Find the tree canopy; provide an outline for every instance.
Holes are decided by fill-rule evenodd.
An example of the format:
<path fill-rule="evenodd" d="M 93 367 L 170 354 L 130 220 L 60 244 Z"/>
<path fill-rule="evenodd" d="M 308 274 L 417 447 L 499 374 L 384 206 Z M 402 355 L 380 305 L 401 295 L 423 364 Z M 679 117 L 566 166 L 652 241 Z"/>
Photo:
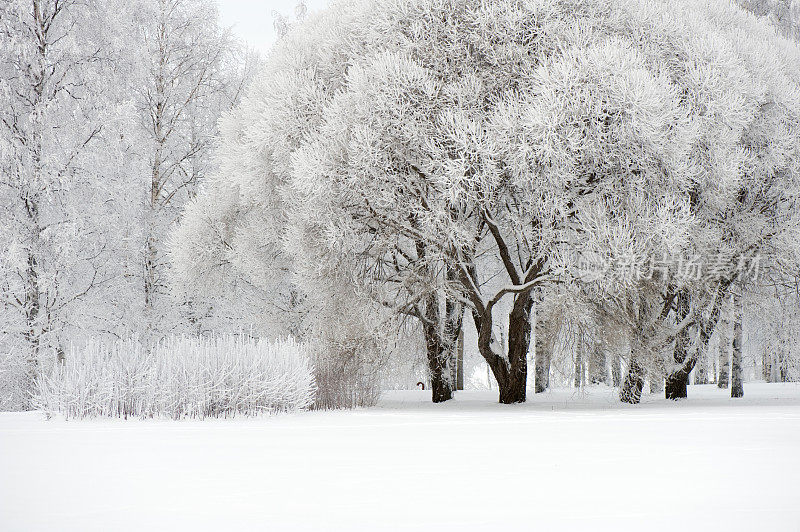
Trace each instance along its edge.
<path fill-rule="evenodd" d="M 620 320 L 633 312 L 631 361 L 660 356 L 657 350 L 691 325 L 706 332 L 736 276 L 737 260 L 726 260 L 711 278 L 681 278 L 675 264 L 698 256 L 705 264 L 770 249 L 793 224 L 800 172 L 800 51 L 766 24 L 726 1 L 566 0 L 517 1 L 381 0 L 342 2 L 297 26 L 277 45 L 249 95 L 226 120 L 220 170 L 189 209 L 174 245 L 179 268 L 187 278 L 220 282 L 219 272 L 259 280 L 279 261 L 295 272 L 295 283 L 307 293 L 334 295 L 345 283 L 378 305 L 429 323 L 440 301 L 426 297 L 438 290 L 452 307 L 466 306 L 478 332 L 478 348 L 500 385 L 500 402 L 524 402 L 533 304 L 546 302 L 548 287 L 582 282 L 576 270 L 576 249 L 612 266 L 670 256 L 672 263 L 652 277 L 603 275 L 592 287 L 600 304 Z M 497 340 L 493 318 L 501 301 L 507 301 L 507 347 Z M 375 306 L 353 305 L 350 314 L 374 313 Z"/>

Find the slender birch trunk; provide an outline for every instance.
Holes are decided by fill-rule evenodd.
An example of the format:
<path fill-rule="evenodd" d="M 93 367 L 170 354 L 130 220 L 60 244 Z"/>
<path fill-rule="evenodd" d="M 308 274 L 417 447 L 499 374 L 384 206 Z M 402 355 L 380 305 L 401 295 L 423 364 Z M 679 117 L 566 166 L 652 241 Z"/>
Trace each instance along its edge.
<path fill-rule="evenodd" d="M 733 303 L 734 309 L 734 328 L 731 373 L 731 398 L 739 398 L 744 396 L 742 377 L 742 332 L 743 310 L 741 296 L 734 293 Z"/>
<path fill-rule="evenodd" d="M 544 313 L 537 310 L 535 318 L 536 319 L 535 350 L 535 393 L 543 393 L 549 386 L 549 377 L 551 361 L 551 357 L 548 326 L 544 317 Z"/>
<path fill-rule="evenodd" d="M 730 321 L 731 303 L 731 299 L 727 297 L 726 303 L 721 314 L 721 321 L 719 331 L 719 373 L 717 385 L 720 389 L 728 388 L 729 384 L 730 353 L 731 349 Z"/>
<path fill-rule="evenodd" d="M 612 378 L 612 383 L 614 387 L 620 387 L 622 383 L 622 361 L 621 357 L 619 353 L 615 353 L 612 358 L 611 368 Z"/>

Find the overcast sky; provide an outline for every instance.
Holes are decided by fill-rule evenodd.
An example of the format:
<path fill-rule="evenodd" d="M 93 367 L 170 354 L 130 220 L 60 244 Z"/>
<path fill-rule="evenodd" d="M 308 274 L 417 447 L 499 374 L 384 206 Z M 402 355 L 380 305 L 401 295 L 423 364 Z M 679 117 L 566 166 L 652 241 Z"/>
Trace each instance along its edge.
<path fill-rule="evenodd" d="M 293 17 L 297 0 L 218 0 L 222 24 L 227 27 L 232 27 L 235 34 L 263 53 L 266 53 L 276 37 L 273 25 L 272 11 L 276 11 L 288 17 Z M 328 0 L 306 0 L 309 12 L 319 10 L 328 4 Z"/>

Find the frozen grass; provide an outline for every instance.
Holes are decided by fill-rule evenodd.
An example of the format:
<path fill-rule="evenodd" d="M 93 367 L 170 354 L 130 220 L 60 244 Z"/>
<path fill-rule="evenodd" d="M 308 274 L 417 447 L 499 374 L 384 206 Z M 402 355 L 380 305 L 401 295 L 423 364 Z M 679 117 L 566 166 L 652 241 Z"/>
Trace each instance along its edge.
<path fill-rule="evenodd" d="M 41 413 L 0 413 L 0 530 L 388 530 L 704 530 L 799 530 L 800 511 L 800 385 L 750 383 L 744 399 L 732 400 L 714 385 L 689 387 L 690 399 L 677 403 L 646 395 L 644 405 L 621 405 L 610 389 L 596 388 L 577 394 L 568 389 L 535 396 L 526 405 L 498 405 L 494 393 L 463 392 L 451 403 L 432 405 L 426 392 L 390 392 L 375 408 L 352 411 L 309 412 L 265 418 L 195 421 L 131 420 L 46 421 Z"/>

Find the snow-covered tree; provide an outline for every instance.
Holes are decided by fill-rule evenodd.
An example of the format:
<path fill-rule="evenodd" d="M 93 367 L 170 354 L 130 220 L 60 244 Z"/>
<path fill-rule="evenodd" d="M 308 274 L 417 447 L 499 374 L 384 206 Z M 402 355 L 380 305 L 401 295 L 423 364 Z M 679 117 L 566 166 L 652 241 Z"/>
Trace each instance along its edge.
<path fill-rule="evenodd" d="M 654 34 L 671 35 L 677 48 L 666 48 L 662 63 L 677 66 L 684 57 L 691 57 L 691 67 L 670 68 L 670 81 L 685 119 L 678 126 L 687 128 L 681 136 L 686 154 L 678 159 L 687 171 L 669 203 L 679 208 L 682 230 L 667 234 L 675 243 L 665 254 L 648 252 L 636 260 L 640 264 L 656 261 L 657 273 L 647 279 L 648 291 L 637 288 L 621 299 L 636 303 L 629 307 L 641 318 L 641 310 L 649 308 L 651 326 L 637 325 L 643 351 L 636 364 L 629 364 L 630 371 L 641 373 L 648 364 L 662 367 L 668 382 L 665 390 L 669 398 L 686 397 L 686 381 L 697 360 L 703 357 L 719 318 L 720 308 L 735 281 L 752 270 L 757 254 L 767 263 L 779 241 L 797 225 L 795 203 L 798 196 L 797 119 L 797 46 L 776 36 L 771 28 L 739 10 L 720 3 L 684 6 L 676 2 L 674 6 L 693 14 L 687 21 L 679 17 L 663 18 L 651 29 Z M 627 238 L 634 252 L 621 255 L 637 256 L 636 246 L 656 242 L 640 230 L 648 225 L 641 224 L 638 235 L 626 229 L 604 240 Z M 630 213 L 630 209 L 614 208 L 611 214 Z M 641 383 L 641 375 L 630 375 L 629 382 Z M 639 391 L 634 390 L 624 395 L 637 400 Z"/>
<path fill-rule="evenodd" d="M 252 280 L 275 270 L 276 261 L 299 257 L 300 284 L 350 286 L 396 312 L 414 314 L 424 324 L 434 322 L 428 312 L 446 309 L 437 326 L 446 331 L 448 303 L 467 306 L 478 331 L 478 348 L 499 383 L 501 403 L 525 401 L 532 306 L 547 285 L 580 280 L 574 260 L 576 246 L 588 257 L 612 262 L 615 279 L 605 275 L 589 283 L 607 324 L 613 319 L 630 333 L 630 400 L 638 400 L 647 366 L 660 358 L 663 374 L 676 381 L 697 359 L 696 351 L 665 361 L 661 356 L 675 338 L 683 354 L 690 324 L 696 326 L 703 350 L 717 321 L 719 303 L 736 277 L 738 262 L 722 260 L 766 248 L 786 224 L 798 186 L 796 46 L 775 36 L 767 25 L 724 1 L 653 3 L 635 0 L 616 1 L 458 2 L 388 0 L 374 3 L 346 2 L 290 31 L 272 55 L 256 89 L 230 120 L 238 120 L 228 167 L 191 209 L 213 213 L 207 224 L 219 228 L 205 259 L 181 267 L 205 275 L 229 266 Z M 645 279 L 625 274 L 625 267 L 665 255 L 683 260 L 698 256 L 721 265 L 701 283 L 688 282 L 671 266 Z M 506 343 L 497 340 L 495 321 L 507 323 Z M 501 307 L 509 318 L 496 320 Z"/>
<path fill-rule="evenodd" d="M 347 276 L 358 268 L 351 263 L 321 263 L 306 256 L 301 259 L 294 253 L 299 251 L 287 238 L 287 218 L 292 205 L 284 200 L 287 173 L 296 144 L 311 123 L 321 118 L 317 110 L 325 102 L 325 91 L 333 90 L 346 65 L 339 63 L 325 65 L 325 54 L 338 55 L 345 51 L 336 49 L 348 43 L 329 39 L 331 29 L 325 21 L 312 19 L 303 33 L 289 34 L 278 44 L 258 81 L 240 106 L 224 120 L 220 160 L 220 172 L 206 182 L 203 194 L 189 206 L 182 224 L 175 236 L 173 250 L 178 278 L 203 287 L 208 294 L 235 283 L 250 285 L 265 294 L 270 303 L 268 313 L 277 329 L 297 335 L 322 336 L 324 344 L 348 359 L 354 351 L 347 346 L 352 342 L 362 347 L 376 344 L 357 337 L 367 334 L 362 324 L 373 320 L 372 331 L 379 331 L 383 312 L 375 299 L 350 287 Z M 312 80 L 308 75 L 310 68 L 318 72 L 317 86 L 309 85 Z M 329 282 L 314 285 L 315 280 L 326 276 Z M 337 306 L 333 303 L 345 297 L 352 300 Z"/>
<path fill-rule="evenodd" d="M 143 240 L 142 275 L 144 318 L 143 330 L 161 334 L 179 319 L 175 306 L 186 302 L 176 300 L 170 291 L 167 258 L 164 252 L 166 236 L 176 222 L 187 200 L 195 195 L 199 181 L 213 168 L 211 153 L 220 115 L 237 102 L 248 77 L 251 60 L 219 25 L 216 6 L 212 0 L 141 0 L 135 20 L 137 49 L 141 50 L 134 59 L 139 74 L 132 79 L 130 89 L 134 94 L 144 144 L 138 150 L 148 176 L 143 210 L 141 236 Z M 185 309 L 182 317 L 196 320 L 203 316 L 206 309 Z"/>
<path fill-rule="evenodd" d="M 202 175 L 211 167 L 210 148 L 219 114 L 237 100 L 250 64 L 218 26 L 212 2 L 144 0 L 128 3 L 109 0 L 90 2 L 70 0 L 14 0 L 0 5 L 0 210 L 2 217 L 0 264 L 0 350 L 2 354 L 2 403 L 10 396 L 18 407 L 28 394 L 42 357 L 63 355 L 70 342 L 82 342 L 89 336 L 122 336 L 143 331 L 142 322 L 155 323 L 153 294 L 164 294 L 164 273 L 159 252 L 163 235 Z M 208 309 L 195 309 L 185 314 L 197 318 Z"/>
<path fill-rule="evenodd" d="M 800 3 L 796 0 L 736 0 L 739 5 L 758 16 L 767 18 L 772 25 L 783 35 L 796 40 L 800 40 Z"/>
<path fill-rule="evenodd" d="M 124 126 L 131 112 L 119 99 L 118 85 L 110 81 L 120 57 L 114 35 L 118 24 L 109 14 L 121 7 L 112 1 L 84 2 L 69 0 L 11 0 L 0 5 L 0 203 L 2 226 L 0 230 L 0 309 L 3 325 L 0 350 L 18 362 L 23 359 L 28 383 L 22 385 L 22 395 L 27 394 L 42 357 L 62 354 L 69 338 L 85 330 L 107 330 L 113 327 L 103 315 L 115 298 L 103 299 L 99 290 L 121 275 L 119 264 L 112 258 L 123 246 L 115 234 L 115 225 L 124 219 L 123 166 L 127 142 Z"/>

